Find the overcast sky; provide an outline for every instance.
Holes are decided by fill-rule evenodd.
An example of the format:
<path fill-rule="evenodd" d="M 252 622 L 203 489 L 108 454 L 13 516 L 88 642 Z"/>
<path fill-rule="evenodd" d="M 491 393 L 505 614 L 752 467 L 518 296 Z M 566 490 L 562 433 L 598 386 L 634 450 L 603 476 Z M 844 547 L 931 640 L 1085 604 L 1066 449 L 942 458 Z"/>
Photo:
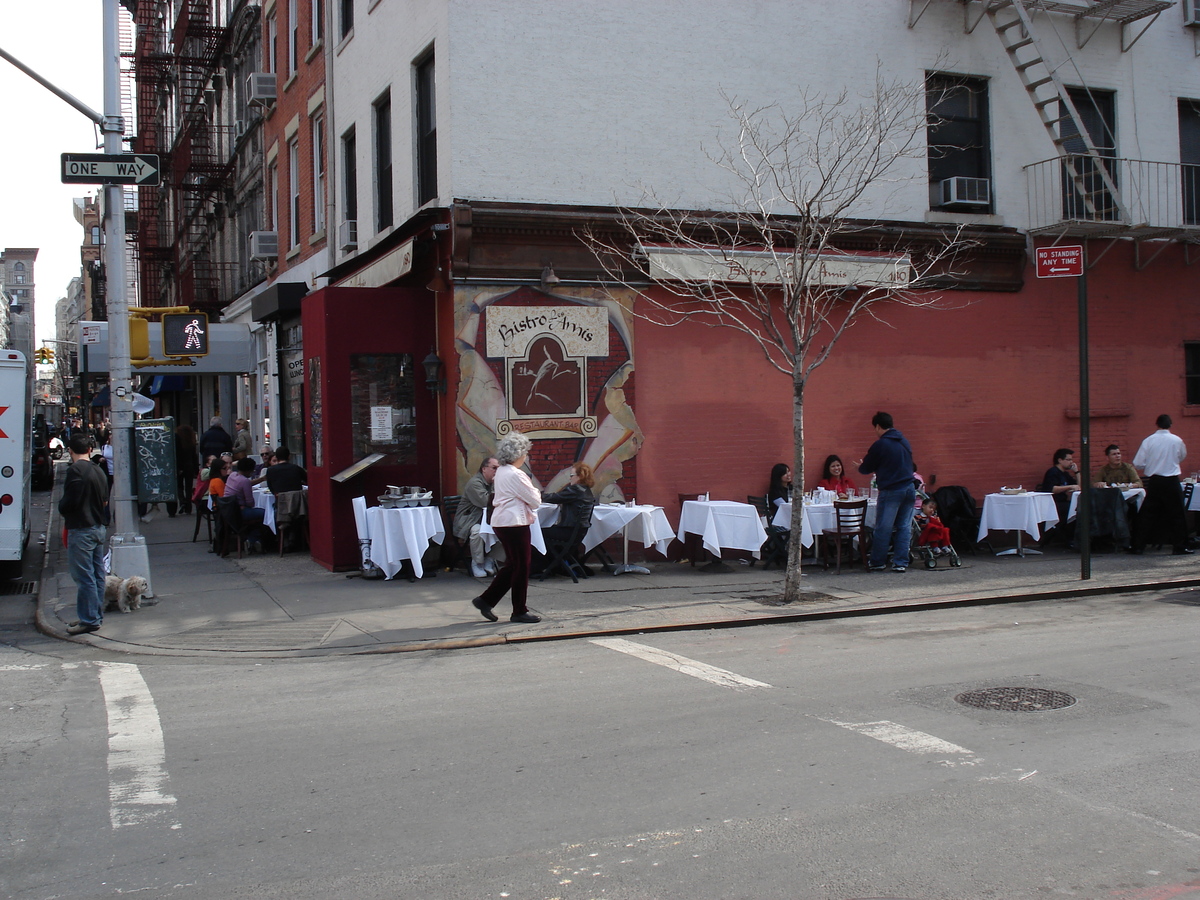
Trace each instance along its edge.
<path fill-rule="evenodd" d="M 84 116 L 6 61 L 0 58 L 0 89 L 5 116 L 0 143 L 0 248 L 39 247 L 35 268 L 36 305 L 36 332 L 38 339 L 54 339 L 54 305 L 66 292 L 69 281 L 80 274 L 80 249 L 83 233 L 72 212 L 72 198 L 96 194 L 91 185 L 63 185 L 60 176 L 60 153 L 98 152 L 99 130 Z M 102 112 L 102 0 L 42 0 L 35 2 L 0 0 L 0 47 L 96 111 Z"/>

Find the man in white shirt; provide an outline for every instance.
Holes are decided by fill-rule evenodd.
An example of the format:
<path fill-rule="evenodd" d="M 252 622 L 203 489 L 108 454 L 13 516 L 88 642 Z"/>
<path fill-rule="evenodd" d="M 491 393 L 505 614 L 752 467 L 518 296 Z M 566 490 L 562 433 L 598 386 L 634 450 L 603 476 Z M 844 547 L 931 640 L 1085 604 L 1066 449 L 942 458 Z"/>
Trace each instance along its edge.
<path fill-rule="evenodd" d="M 1130 552 L 1141 554 L 1150 539 L 1172 545 L 1174 555 L 1192 554 L 1192 550 L 1187 547 L 1187 526 L 1179 477 L 1181 473 L 1180 465 L 1187 453 L 1183 440 L 1170 431 L 1173 419 L 1164 413 L 1156 421 L 1157 430 L 1143 441 L 1134 458 L 1133 465 L 1144 472 L 1144 483 L 1147 493 L 1139 517 L 1136 542 Z"/>

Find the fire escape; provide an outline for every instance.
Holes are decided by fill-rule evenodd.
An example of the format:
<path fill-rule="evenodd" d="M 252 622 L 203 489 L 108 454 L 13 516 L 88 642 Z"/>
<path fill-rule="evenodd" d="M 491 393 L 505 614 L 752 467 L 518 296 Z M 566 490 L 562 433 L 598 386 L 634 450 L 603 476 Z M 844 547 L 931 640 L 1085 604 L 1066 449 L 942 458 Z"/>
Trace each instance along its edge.
<path fill-rule="evenodd" d="M 212 0 L 184 0 L 175 22 L 170 24 L 171 2 L 142 0 L 137 7 L 138 40 L 135 55 L 138 108 L 137 151 L 161 155 L 162 185 L 140 188 L 140 220 L 136 237 L 142 265 L 142 294 L 145 305 L 185 305 L 215 314 L 221 307 L 221 256 L 212 219 L 220 215 L 234 175 L 235 159 L 230 152 L 231 136 L 216 114 L 221 84 L 217 77 L 227 51 L 230 29 L 213 23 Z"/>
<path fill-rule="evenodd" d="M 990 21 L 1055 149 L 1056 156 L 1024 166 L 1030 203 L 1030 233 L 1059 236 L 1131 239 L 1136 243 L 1138 268 L 1144 267 L 1173 240 L 1200 242 L 1200 185 L 1194 167 L 1163 162 L 1117 158 L 1113 141 L 1102 139 L 1094 117 L 1081 115 L 1080 104 L 1094 100 L 1074 62 L 1069 40 L 1064 40 L 1056 23 L 1072 19 L 1075 50 L 1082 50 L 1104 25 L 1119 25 L 1122 53 L 1129 50 L 1165 10 L 1175 7 L 1174 0 L 958 0 L 964 10 L 964 29 L 969 35 L 985 17 Z M 910 0 L 909 28 L 914 26 L 933 0 Z M 1160 242 L 1150 259 L 1141 259 L 1144 241 Z M 1070 71 L 1071 88 L 1062 73 Z"/>

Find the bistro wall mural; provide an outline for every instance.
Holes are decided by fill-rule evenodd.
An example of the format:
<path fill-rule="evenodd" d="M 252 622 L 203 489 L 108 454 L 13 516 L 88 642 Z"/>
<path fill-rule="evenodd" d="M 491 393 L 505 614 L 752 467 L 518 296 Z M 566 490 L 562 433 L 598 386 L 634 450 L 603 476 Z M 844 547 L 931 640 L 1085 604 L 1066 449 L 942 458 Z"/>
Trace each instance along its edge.
<path fill-rule="evenodd" d="M 527 286 L 512 290 L 459 291 L 455 329 L 460 375 L 456 412 L 460 450 L 458 480 L 460 489 L 494 448 L 498 437 L 517 429 L 534 441 L 528 466 L 548 491 L 564 486 L 575 461 L 587 462 L 595 471 L 595 490 L 603 502 L 635 496 L 635 473 L 623 464 L 635 456 L 645 439 L 633 413 L 632 293 L 615 297 L 586 288 L 558 290 L 553 295 Z"/>

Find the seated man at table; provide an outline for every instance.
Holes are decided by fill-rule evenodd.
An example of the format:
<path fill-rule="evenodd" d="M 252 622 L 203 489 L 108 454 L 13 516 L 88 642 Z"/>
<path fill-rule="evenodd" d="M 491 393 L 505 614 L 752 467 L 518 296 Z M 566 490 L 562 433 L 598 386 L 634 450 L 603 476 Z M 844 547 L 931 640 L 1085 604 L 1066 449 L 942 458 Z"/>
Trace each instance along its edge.
<path fill-rule="evenodd" d="M 277 494 L 302 490 L 307 483 L 307 474 L 304 468 L 290 461 L 290 450 L 285 446 L 280 446 L 275 450 L 274 455 L 275 463 L 266 467 L 264 473 L 267 486 L 272 494 Z"/>
<path fill-rule="evenodd" d="M 1080 490 L 1077 476 L 1078 467 L 1073 458 L 1073 450 L 1066 448 L 1059 448 L 1054 453 L 1053 464 L 1047 471 L 1040 486 L 1041 491 L 1052 493 L 1059 515 L 1059 533 L 1064 541 L 1070 543 L 1073 530 L 1067 520 L 1070 503 L 1071 494 Z"/>
<path fill-rule="evenodd" d="M 264 520 L 265 510 L 255 507 L 251 479 L 255 466 L 254 460 L 246 456 L 235 462 L 235 471 L 230 474 L 225 484 L 224 498 L 236 497 L 241 507 L 243 521 L 248 524 L 253 523 L 260 527 Z M 256 527 L 250 531 L 247 543 L 254 545 L 261 545 L 261 528 Z"/>
<path fill-rule="evenodd" d="M 485 577 L 496 574 L 498 560 L 504 560 L 504 551 L 498 540 L 490 552 L 485 550 L 485 543 L 480 531 L 484 512 L 493 496 L 493 482 L 499 463 L 495 457 L 487 457 L 481 464 L 479 471 L 469 479 L 464 488 L 455 514 L 452 531 L 456 538 L 467 541 L 471 555 L 471 570 L 474 577 Z"/>
<path fill-rule="evenodd" d="M 1138 487 L 1142 487 L 1142 481 L 1135 468 L 1129 463 L 1123 462 L 1121 448 L 1114 442 L 1106 447 L 1106 464 L 1097 470 L 1092 480 L 1095 487 L 1101 488 L 1114 485 L 1122 485 L 1131 484 Z"/>

